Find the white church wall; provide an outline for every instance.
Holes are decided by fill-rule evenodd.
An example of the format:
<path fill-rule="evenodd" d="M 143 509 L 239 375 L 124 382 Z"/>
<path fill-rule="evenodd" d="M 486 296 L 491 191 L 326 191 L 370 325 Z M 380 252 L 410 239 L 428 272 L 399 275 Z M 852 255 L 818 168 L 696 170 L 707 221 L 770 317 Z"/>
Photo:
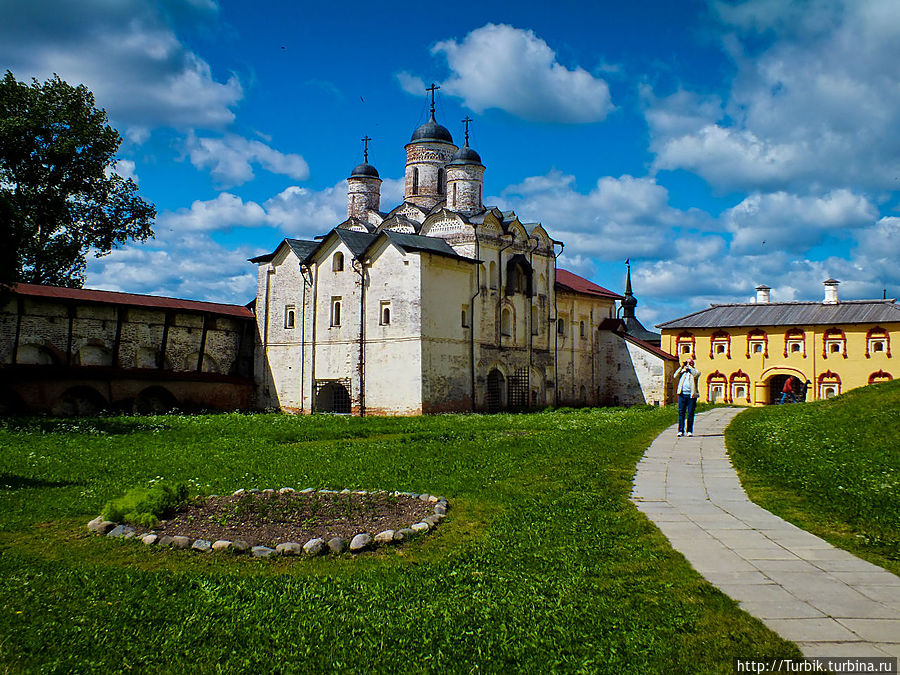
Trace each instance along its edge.
<path fill-rule="evenodd" d="M 260 265 L 258 278 L 257 317 L 260 345 L 260 356 L 257 360 L 255 369 L 258 386 L 259 403 L 263 407 L 277 407 L 289 412 L 299 412 L 303 410 L 302 381 L 303 290 L 304 286 L 298 257 L 286 245 L 269 265 Z M 286 314 L 290 311 L 295 312 L 292 327 Z"/>
<path fill-rule="evenodd" d="M 423 345 L 422 356 L 423 380 L 422 399 L 424 412 L 462 411 L 471 409 L 471 346 L 468 329 L 462 325 L 462 309 L 465 305 L 469 314 L 467 323 L 471 322 L 471 298 L 475 291 L 475 266 L 471 263 L 429 254 L 422 254 L 422 329 Z"/>
<path fill-rule="evenodd" d="M 316 258 L 314 325 L 310 333 L 315 345 L 310 345 L 311 359 L 311 377 L 317 388 L 325 381 L 334 381 L 348 390 L 353 411 L 358 413 L 360 401 L 360 371 L 361 277 L 354 265 L 353 254 L 341 240 L 333 236 L 330 244 L 317 253 Z M 335 269 L 335 257 L 339 253 L 343 258 L 342 269 Z M 312 392 L 312 409 L 320 409 L 315 400 L 315 392 Z"/>
<path fill-rule="evenodd" d="M 383 243 L 380 249 L 373 251 L 371 265 L 368 269 L 365 376 L 365 406 L 367 414 L 394 414 L 405 415 L 420 414 L 422 410 L 421 271 L 421 257 L 417 254 L 405 254 L 391 244 Z M 389 323 L 384 321 L 384 308 L 389 310 Z"/>
<path fill-rule="evenodd" d="M 674 373 L 676 362 L 667 360 L 652 352 L 627 340 L 623 340 L 628 353 L 628 360 L 636 376 L 642 399 L 634 403 L 645 403 L 657 405 L 664 405 L 666 401 L 666 388 Z"/>

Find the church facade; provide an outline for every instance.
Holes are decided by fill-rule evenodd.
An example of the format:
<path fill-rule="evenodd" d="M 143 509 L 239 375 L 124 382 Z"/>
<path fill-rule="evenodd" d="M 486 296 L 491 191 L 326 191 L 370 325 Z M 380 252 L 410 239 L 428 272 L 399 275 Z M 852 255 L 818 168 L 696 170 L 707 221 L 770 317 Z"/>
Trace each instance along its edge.
<path fill-rule="evenodd" d="M 538 223 L 523 223 L 514 212 L 483 205 L 483 162 L 467 141 L 459 148 L 446 128 L 436 122 L 433 102 L 430 119 L 414 131 L 406 149 L 404 203 L 382 211 L 379 172 L 365 159 L 348 177 L 348 219 L 314 240 L 285 239 L 272 253 L 251 259 L 258 266 L 256 375 L 259 406 L 300 413 L 409 414 L 537 408 L 549 405 L 666 404 L 676 359 L 645 339 L 630 334 L 615 305 L 625 298 L 556 266 L 563 246 Z"/>

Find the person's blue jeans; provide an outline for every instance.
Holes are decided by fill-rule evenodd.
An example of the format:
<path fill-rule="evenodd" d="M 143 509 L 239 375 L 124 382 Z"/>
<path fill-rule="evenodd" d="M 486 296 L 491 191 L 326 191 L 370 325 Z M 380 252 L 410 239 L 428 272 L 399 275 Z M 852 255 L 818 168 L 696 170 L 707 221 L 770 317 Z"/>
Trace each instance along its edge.
<path fill-rule="evenodd" d="M 682 433 L 686 432 L 693 433 L 693 427 L 694 417 L 697 399 L 685 394 L 679 394 L 678 399 L 678 432 Z"/>
<path fill-rule="evenodd" d="M 780 400 L 779 405 L 782 405 L 786 403 L 795 403 L 795 398 L 793 394 L 787 392 L 783 392 Z"/>

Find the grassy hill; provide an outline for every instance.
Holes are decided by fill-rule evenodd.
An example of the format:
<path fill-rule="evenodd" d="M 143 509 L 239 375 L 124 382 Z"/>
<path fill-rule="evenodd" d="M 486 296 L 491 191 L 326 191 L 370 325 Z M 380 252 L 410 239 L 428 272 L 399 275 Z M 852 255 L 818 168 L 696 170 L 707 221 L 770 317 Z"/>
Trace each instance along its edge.
<path fill-rule="evenodd" d="M 107 672 L 134 669 L 142 672 L 351 671 L 370 672 L 550 672 L 732 673 L 734 656 L 799 656 L 798 652 L 704 581 L 627 499 L 635 464 L 654 436 L 674 421 L 673 409 L 635 408 L 519 415 L 426 417 L 407 419 L 232 414 L 71 420 L 10 420 L 0 423 L 0 671 Z M 387 488 L 446 495 L 451 501 L 450 516 L 435 532 L 405 548 L 341 558 L 263 560 L 187 551 L 158 551 L 138 543 L 88 536 L 84 526 L 108 499 L 158 479 L 190 482 L 198 492 L 225 493 L 241 487 Z"/>
<path fill-rule="evenodd" d="M 834 399 L 810 403 L 752 409 L 738 416 L 726 431 L 726 442 L 734 464 L 751 499 L 769 510 L 839 546 L 900 574 L 900 380 L 855 389 Z"/>

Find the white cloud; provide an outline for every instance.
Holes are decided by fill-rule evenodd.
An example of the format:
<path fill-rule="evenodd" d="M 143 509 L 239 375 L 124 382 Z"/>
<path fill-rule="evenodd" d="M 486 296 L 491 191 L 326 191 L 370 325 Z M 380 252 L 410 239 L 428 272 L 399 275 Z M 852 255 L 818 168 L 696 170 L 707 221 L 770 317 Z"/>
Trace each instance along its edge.
<path fill-rule="evenodd" d="M 768 194 L 753 194 L 722 214 L 722 221 L 726 228 L 734 234 L 731 249 L 735 253 L 761 253 L 775 249 L 791 251 L 801 253 L 822 242 L 828 235 L 845 233 L 853 229 L 872 224 L 876 217 L 876 209 L 868 199 L 844 189 L 832 191 L 823 196 L 799 196 L 781 191 Z"/>
<path fill-rule="evenodd" d="M 539 217 L 555 238 L 565 241 L 567 255 L 587 255 L 604 260 L 623 260 L 627 257 L 654 257 L 670 255 L 673 251 L 676 231 L 680 229 L 704 229 L 709 217 L 696 210 L 682 211 L 668 205 L 668 191 L 651 178 L 637 178 L 627 175 L 618 178 L 606 177 L 600 178 L 590 192 L 582 193 L 575 188 L 574 177 L 552 170 L 546 175 L 529 177 L 520 184 L 507 187 L 499 197 L 489 198 L 507 208 L 513 208 L 525 222 Z"/>
<path fill-rule="evenodd" d="M 50 0 L 34 0 L 26 4 L 5 2 L 0 4 L 0 59 L 21 81 L 33 77 L 44 80 L 56 73 L 71 84 L 84 83 L 95 95 L 97 105 L 107 109 L 114 124 L 122 126 L 127 137 L 136 142 L 146 140 L 149 130 L 161 126 L 177 128 L 223 128 L 234 120 L 232 109 L 242 97 L 243 91 L 237 76 L 231 73 L 223 82 L 212 74 L 209 64 L 182 44 L 168 25 L 161 6 L 147 0 L 123 0 L 113 3 L 102 0 L 86 0 L 75 3 L 61 3 Z M 205 2 L 212 9 L 215 3 Z"/>
<path fill-rule="evenodd" d="M 111 166 L 106 168 L 107 175 L 114 173 L 125 179 L 130 179 L 137 183 L 139 178 L 135 172 L 135 161 L 120 159 L 116 161 L 114 168 Z"/>
<path fill-rule="evenodd" d="M 163 212 L 156 221 L 156 238 L 143 244 L 128 244 L 101 258 L 88 258 L 87 287 L 243 304 L 252 298 L 256 288 L 256 269 L 246 260 L 262 252 L 248 246 L 227 247 L 214 241 L 215 235 L 235 228 L 268 227 L 274 229 L 270 251 L 279 240 L 279 236 L 311 239 L 328 231 L 346 219 L 347 197 L 346 181 L 342 181 L 334 186 L 318 192 L 293 185 L 260 204 L 223 191 L 213 200 L 193 202 L 189 208 Z M 386 205 L 393 206 L 402 197 L 403 179 L 384 179 L 382 190 Z"/>
<path fill-rule="evenodd" d="M 309 168 L 302 156 L 294 154 L 284 154 L 259 141 L 251 140 L 232 134 L 228 134 L 222 138 L 198 137 L 191 133 L 186 140 L 187 150 L 192 164 L 197 168 L 209 169 L 212 176 L 221 187 L 231 187 L 245 183 L 255 177 L 251 164 L 257 164 L 272 173 L 286 175 L 296 180 L 305 180 L 309 175 Z"/>
<path fill-rule="evenodd" d="M 226 231 L 234 227 L 256 227 L 269 224 L 269 218 L 264 208 L 253 201 L 244 202 L 240 197 L 223 191 L 215 199 L 207 201 L 198 200 L 193 202 L 190 208 L 179 209 L 174 212 L 164 212 L 158 219 L 157 231 L 192 232 Z"/>
<path fill-rule="evenodd" d="M 395 75 L 397 81 L 403 91 L 414 96 L 421 96 L 425 90 L 425 83 L 421 78 L 413 75 L 406 71 L 401 71 Z"/>
<path fill-rule="evenodd" d="M 479 113 L 490 108 L 499 108 L 524 119 L 533 121 L 575 124 L 602 121 L 613 108 L 607 83 L 580 67 L 569 69 L 557 61 L 557 56 L 547 43 L 530 30 L 522 30 L 503 24 L 488 24 L 471 32 L 460 42 L 451 39 L 436 43 L 431 52 L 445 56 L 452 75 L 440 85 L 444 93 L 462 98 L 465 105 Z M 420 95 L 422 90 L 413 91 L 422 81 L 404 72 L 397 76 L 404 89 Z"/>
<path fill-rule="evenodd" d="M 647 113 L 657 170 L 682 168 L 697 172 L 712 185 L 725 189 L 763 190 L 796 189 L 813 186 L 823 189 L 852 186 L 868 190 L 897 189 L 896 177 L 900 174 L 900 86 L 896 65 L 900 60 L 900 5 L 894 0 L 826 0 L 798 3 L 752 0 L 738 4 L 715 3 L 722 22 L 734 32 L 725 36 L 722 43 L 735 61 L 737 72 L 721 114 L 712 120 L 713 105 L 696 116 L 707 120 L 698 128 L 678 127 L 667 114 L 678 102 L 666 98 L 651 103 Z"/>
<path fill-rule="evenodd" d="M 255 252 L 246 247 L 227 248 L 217 243 L 205 234 L 197 237 L 176 237 L 164 249 L 152 244 L 126 246 L 100 258 L 88 258 L 87 287 L 235 304 L 242 304 L 252 299 L 256 291 L 256 272 L 254 266 L 247 261 Z M 216 260 L 214 265 L 209 264 L 209 260 Z"/>

